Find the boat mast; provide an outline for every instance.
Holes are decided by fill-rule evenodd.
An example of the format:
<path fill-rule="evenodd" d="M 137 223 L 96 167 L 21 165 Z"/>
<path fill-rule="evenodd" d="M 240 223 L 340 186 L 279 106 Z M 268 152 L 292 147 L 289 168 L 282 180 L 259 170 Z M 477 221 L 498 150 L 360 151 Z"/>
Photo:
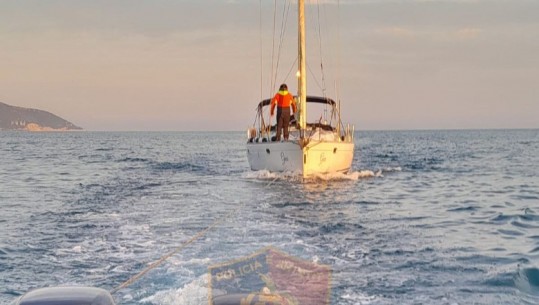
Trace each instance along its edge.
<path fill-rule="evenodd" d="M 302 140 L 305 138 L 306 121 L 307 117 L 306 108 L 306 95 L 307 90 L 306 79 L 306 66 L 305 45 L 306 47 L 305 38 L 305 11 L 304 0 L 298 0 L 298 22 L 299 26 L 298 31 L 298 50 L 299 78 L 298 95 L 300 103 L 300 136 Z"/>

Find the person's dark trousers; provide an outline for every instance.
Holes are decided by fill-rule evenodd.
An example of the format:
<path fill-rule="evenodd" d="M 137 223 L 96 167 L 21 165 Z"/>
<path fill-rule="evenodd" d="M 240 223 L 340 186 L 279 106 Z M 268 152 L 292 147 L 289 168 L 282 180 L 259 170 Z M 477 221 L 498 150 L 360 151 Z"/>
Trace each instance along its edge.
<path fill-rule="evenodd" d="M 286 107 L 282 108 L 281 107 L 277 107 L 277 122 L 276 141 L 280 141 L 281 135 L 281 129 L 283 129 L 284 139 L 288 140 L 289 136 L 289 132 L 288 127 L 290 119 L 290 107 Z"/>

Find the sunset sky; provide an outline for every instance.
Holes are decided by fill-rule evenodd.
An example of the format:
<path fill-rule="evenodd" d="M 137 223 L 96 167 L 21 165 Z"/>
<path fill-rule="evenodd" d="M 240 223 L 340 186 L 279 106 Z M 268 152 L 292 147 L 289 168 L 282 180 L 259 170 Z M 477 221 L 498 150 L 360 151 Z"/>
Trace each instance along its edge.
<path fill-rule="evenodd" d="M 36 0 L 0 1 L 0 102 L 50 111 L 88 130 L 243 130 L 253 123 L 257 101 L 270 96 L 276 88 L 270 88 L 274 7 L 274 0 L 91 0 Z M 340 0 L 311 1 L 307 8 L 308 22 L 309 94 L 321 95 L 320 57 L 324 66 L 324 79 L 328 95 L 342 99 L 343 120 L 356 125 L 356 129 L 452 129 L 475 128 L 539 128 L 539 0 Z M 288 14 L 282 12 L 287 6 L 284 0 L 277 0 L 276 46 L 284 14 L 287 18 L 276 83 L 287 82 L 294 93 L 297 89 L 294 64 L 297 45 L 296 3 L 292 3 Z"/>

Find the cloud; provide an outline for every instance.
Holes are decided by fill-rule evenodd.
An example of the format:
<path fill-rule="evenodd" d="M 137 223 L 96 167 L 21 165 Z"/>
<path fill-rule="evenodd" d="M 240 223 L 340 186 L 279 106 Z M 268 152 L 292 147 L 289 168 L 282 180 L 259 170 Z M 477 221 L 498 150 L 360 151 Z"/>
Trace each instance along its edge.
<path fill-rule="evenodd" d="M 458 30 L 454 33 L 454 37 L 461 40 L 471 40 L 476 38 L 481 35 L 483 31 L 482 29 L 476 28 L 463 28 Z"/>
<path fill-rule="evenodd" d="M 447 28 L 419 29 L 416 27 L 390 26 L 388 27 L 379 27 L 373 31 L 375 35 L 389 38 L 412 39 L 420 39 L 425 42 L 427 41 L 446 42 L 461 42 L 474 40 L 481 36 L 484 32 L 484 29 L 473 27 L 466 27 L 455 29 Z"/>
<path fill-rule="evenodd" d="M 386 27 L 377 29 L 376 32 L 380 34 L 388 35 L 405 38 L 412 38 L 417 36 L 417 33 L 409 29 L 402 27 L 396 26 L 392 26 L 394 27 Z"/>

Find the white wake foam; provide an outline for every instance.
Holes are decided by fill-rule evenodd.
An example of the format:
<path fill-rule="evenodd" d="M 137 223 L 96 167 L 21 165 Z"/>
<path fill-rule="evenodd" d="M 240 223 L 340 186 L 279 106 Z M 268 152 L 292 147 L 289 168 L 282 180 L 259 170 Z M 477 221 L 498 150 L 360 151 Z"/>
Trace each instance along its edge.
<path fill-rule="evenodd" d="M 301 174 L 299 171 L 281 172 L 271 172 L 267 170 L 260 170 L 258 171 L 253 171 L 245 172 L 242 176 L 247 179 L 265 179 L 269 180 L 280 179 L 288 179 L 288 180 L 296 178 L 301 178 Z"/>
<path fill-rule="evenodd" d="M 324 181 L 341 180 L 347 180 L 356 181 L 360 179 L 375 177 L 378 177 L 379 175 L 370 170 L 362 170 L 360 171 L 355 171 L 347 173 L 340 173 L 322 174 L 316 175 L 315 179 L 326 180 Z"/>
<path fill-rule="evenodd" d="M 306 180 L 322 180 L 326 181 L 339 180 L 347 180 L 356 181 L 362 179 L 376 177 L 383 177 L 383 173 L 401 172 L 403 168 L 399 167 L 387 167 L 376 170 L 363 170 L 353 171 L 346 173 L 319 174 L 312 178 Z M 277 180 L 296 181 L 303 182 L 304 180 L 299 171 L 289 172 L 271 172 L 267 170 L 261 170 L 257 171 L 250 171 L 242 173 L 242 177 L 246 179 L 265 180 Z"/>
<path fill-rule="evenodd" d="M 318 174 L 311 178 L 306 179 L 307 181 L 314 180 L 322 180 L 326 181 L 341 180 L 349 180 L 356 181 L 360 179 L 375 177 L 381 177 L 383 171 L 379 170 L 375 172 L 371 170 L 362 170 L 358 171 L 354 171 L 346 173 L 338 173 L 322 174 Z M 301 182 L 304 181 L 302 177 L 300 172 L 271 172 L 267 170 L 262 170 L 258 171 L 254 171 L 246 172 L 241 176 L 246 179 L 267 180 L 276 180 L 297 181 Z"/>
<path fill-rule="evenodd" d="M 387 167 L 382 169 L 382 172 L 401 172 L 402 170 L 403 169 L 399 166 L 400 167 Z"/>
<path fill-rule="evenodd" d="M 208 285 L 208 276 L 205 274 L 191 282 L 180 288 L 160 291 L 149 297 L 145 298 L 140 301 L 142 303 L 146 303 L 164 305 L 176 305 L 180 304 L 184 305 L 207 305 L 209 292 Z"/>
<path fill-rule="evenodd" d="M 365 305 L 374 303 L 375 302 L 379 300 L 376 296 L 372 296 L 364 294 L 357 292 L 350 292 L 348 293 L 344 293 L 346 294 L 339 296 L 343 299 L 354 302 L 354 304 L 365 304 Z"/>

